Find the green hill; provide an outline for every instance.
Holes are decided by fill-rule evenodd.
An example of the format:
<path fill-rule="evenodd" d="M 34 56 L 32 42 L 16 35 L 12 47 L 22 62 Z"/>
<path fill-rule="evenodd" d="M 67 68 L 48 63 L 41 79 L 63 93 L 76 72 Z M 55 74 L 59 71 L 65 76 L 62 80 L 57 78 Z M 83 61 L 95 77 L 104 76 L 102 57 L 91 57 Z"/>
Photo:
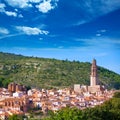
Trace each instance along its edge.
<path fill-rule="evenodd" d="M 77 83 L 81 84 L 85 84 L 89 85 L 90 70 L 91 64 L 87 62 L 71 61 L 73 62 L 66 60 L 60 60 L 43 58 L 31 57 L 26 57 L 21 55 L 17 55 L 6 53 L 4 53 L 0 52 L 0 85 L 6 85 L 8 82 L 13 81 L 17 82 L 18 83 L 24 84 L 28 86 L 47 88 L 60 87 L 72 86 L 73 84 L 77 84 Z M 120 88 L 120 75 L 106 69 L 102 67 L 98 66 L 98 72 L 99 78 L 101 82 L 102 83 L 111 88 Z"/>

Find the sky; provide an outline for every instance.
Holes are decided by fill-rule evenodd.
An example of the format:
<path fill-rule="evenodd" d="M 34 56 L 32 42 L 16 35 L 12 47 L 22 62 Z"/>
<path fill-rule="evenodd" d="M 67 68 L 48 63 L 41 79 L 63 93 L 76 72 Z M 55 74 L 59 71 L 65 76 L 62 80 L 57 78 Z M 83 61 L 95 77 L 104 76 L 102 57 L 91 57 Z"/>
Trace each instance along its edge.
<path fill-rule="evenodd" d="M 75 60 L 82 62 L 92 62 L 94 57 L 97 61 L 97 65 L 101 66 L 108 69 L 120 74 L 120 0 L 0 0 L 0 51 L 5 52 L 19 54 L 27 56 L 31 56 L 47 58 L 53 58 L 63 60 L 67 59 L 71 61 Z"/>

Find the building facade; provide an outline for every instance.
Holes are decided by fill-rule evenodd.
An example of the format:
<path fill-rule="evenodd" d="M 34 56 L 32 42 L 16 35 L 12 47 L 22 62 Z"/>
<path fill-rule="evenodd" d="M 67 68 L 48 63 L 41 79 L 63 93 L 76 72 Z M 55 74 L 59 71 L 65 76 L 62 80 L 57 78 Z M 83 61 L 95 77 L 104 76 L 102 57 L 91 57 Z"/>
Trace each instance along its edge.
<path fill-rule="evenodd" d="M 98 79 L 97 68 L 96 61 L 97 60 L 93 59 L 91 69 L 90 82 L 90 86 L 93 86 L 98 85 Z"/>
<path fill-rule="evenodd" d="M 80 84 L 75 84 L 74 87 L 74 91 L 78 93 L 86 92 L 93 93 L 100 92 L 104 91 L 104 89 L 100 84 L 98 77 L 98 74 L 96 61 L 97 60 L 93 59 L 91 67 L 90 82 L 90 86 L 84 85 L 81 86 Z"/>
<path fill-rule="evenodd" d="M 90 86 L 88 86 L 88 91 L 91 93 L 101 92 L 104 91 L 103 87 L 101 86 L 98 78 L 97 66 L 96 61 L 97 60 L 93 59 L 91 67 L 91 71 L 90 80 Z"/>

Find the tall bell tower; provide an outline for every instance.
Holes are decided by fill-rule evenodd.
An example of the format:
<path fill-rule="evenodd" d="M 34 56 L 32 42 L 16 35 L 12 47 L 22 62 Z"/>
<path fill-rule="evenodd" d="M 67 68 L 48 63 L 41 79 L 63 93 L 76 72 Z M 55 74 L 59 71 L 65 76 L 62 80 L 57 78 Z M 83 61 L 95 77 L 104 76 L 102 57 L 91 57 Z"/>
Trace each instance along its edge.
<path fill-rule="evenodd" d="M 98 84 L 98 80 L 97 69 L 96 61 L 97 60 L 93 59 L 91 69 L 90 82 L 90 86 L 94 86 Z"/>

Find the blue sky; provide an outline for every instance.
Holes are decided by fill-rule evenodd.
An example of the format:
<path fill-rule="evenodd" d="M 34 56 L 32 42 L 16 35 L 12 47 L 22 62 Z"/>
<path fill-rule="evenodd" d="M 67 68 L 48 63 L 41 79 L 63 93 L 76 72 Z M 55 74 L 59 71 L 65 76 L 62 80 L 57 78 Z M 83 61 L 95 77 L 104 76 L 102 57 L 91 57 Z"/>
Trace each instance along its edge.
<path fill-rule="evenodd" d="M 120 74 L 120 60 L 119 62 L 120 56 L 120 0 L 0 0 L 0 51 L 5 52 L 20 54 L 28 56 L 35 56 L 49 58 L 63 59 L 74 60 L 78 60 L 82 62 L 91 62 L 94 57 L 97 61 L 98 65 L 113 71 Z"/>

